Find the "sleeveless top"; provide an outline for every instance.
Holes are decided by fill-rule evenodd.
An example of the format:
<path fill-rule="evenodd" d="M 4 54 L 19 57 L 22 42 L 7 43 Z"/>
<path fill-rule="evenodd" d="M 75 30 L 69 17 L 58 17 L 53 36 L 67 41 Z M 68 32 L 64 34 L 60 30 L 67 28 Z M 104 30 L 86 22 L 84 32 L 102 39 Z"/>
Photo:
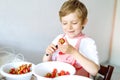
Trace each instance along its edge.
<path fill-rule="evenodd" d="M 65 54 L 61 52 L 58 52 L 55 60 L 65 62 L 70 64 L 74 66 L 76 70 L 76 75 L 79 75 L 83 76 L 90 77 L 90 74 L 78 63 L 77 62 L 77 61 L 74 57 L 69 54 Z M 79 50 L 79 47 L 81 40 L 82 39 L 86 37 L 84 34 L 82 34 L 78 36 L 78 38 L 77 42 L 75 46 L 76 49 Z M 65 35 L 64 33 L 63 37 L 63 39 Z"/>

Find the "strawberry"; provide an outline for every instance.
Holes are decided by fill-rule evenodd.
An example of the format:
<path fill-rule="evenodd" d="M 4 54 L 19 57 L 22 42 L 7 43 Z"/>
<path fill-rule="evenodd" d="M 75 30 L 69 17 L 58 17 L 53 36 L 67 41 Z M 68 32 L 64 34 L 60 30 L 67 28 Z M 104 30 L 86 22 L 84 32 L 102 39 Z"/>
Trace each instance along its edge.
<path fill-rule="evenodd" d="M 60 38 L 59 41 L 62 45 L 63 44 L 65 43 L 65 39 L 64 38 Z"/>

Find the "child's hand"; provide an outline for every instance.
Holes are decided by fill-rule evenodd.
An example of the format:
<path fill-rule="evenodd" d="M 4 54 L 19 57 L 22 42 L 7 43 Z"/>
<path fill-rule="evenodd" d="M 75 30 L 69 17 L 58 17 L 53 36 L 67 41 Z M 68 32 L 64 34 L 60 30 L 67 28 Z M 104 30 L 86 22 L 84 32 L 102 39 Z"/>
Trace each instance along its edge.
<path fill-rule="evenodd" d="M 66 53 L 72 54 L 73 50 L 75 50 L 75 49 L 72 45 L 71 46 L 65 38 L 64 41 L 65 39 L 64 44 L 60 42 L 58 42 L 58 48 L 61 52 Z"/>
<path fill-rule="evenodd" d="M 53 54 L 57 49 L 57 47 L 53 44 L 51 44 L 47 47 L 46 52 L 46 53 L 51 54 Z"/>
<path fill-rule="evenodd" d="M 52 55 L 58 48 L 53 44 L 51 44 L 47 47 L 46 52 L 43 58 L 43 62 L 50 61 L 52 60 Z"/>

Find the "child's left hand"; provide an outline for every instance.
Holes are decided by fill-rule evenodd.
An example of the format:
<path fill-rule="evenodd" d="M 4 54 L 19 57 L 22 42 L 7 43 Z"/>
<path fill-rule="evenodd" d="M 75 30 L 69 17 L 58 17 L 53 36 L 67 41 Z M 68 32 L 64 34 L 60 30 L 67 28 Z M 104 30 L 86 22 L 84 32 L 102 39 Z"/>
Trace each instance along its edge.
<path fill-rule="evenodd" d="M 70 45 L 68 41 L 66 40 L 68 39 L 65 39 L 65 43 L 63 44 L 59 42 L 58 43 L 58 48 L 61 52 L 66 53 L 72 54 L 73 51 L 76 50 L 72 45 Z"/>

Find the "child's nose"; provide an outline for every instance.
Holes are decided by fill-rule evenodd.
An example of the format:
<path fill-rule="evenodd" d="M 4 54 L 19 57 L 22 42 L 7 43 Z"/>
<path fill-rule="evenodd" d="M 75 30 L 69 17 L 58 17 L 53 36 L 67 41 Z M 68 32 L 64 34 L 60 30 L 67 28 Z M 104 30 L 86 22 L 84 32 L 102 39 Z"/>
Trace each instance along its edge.
<path fill-rule="evenodd" d="M 68 27 L 68 29 L 72 29 L 73 28 L 71 24 L 69 24 Z"/>

